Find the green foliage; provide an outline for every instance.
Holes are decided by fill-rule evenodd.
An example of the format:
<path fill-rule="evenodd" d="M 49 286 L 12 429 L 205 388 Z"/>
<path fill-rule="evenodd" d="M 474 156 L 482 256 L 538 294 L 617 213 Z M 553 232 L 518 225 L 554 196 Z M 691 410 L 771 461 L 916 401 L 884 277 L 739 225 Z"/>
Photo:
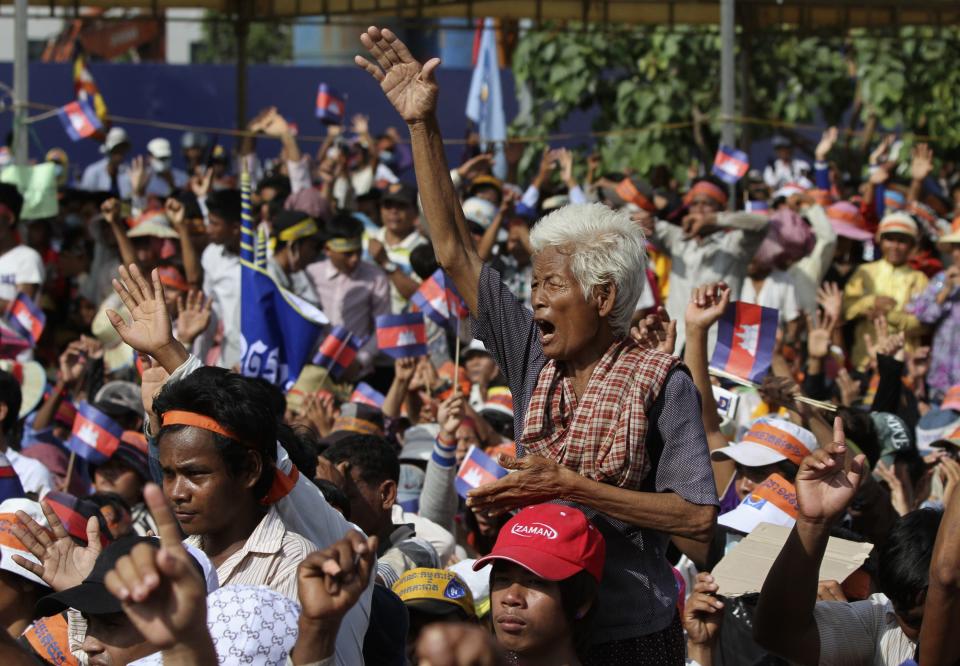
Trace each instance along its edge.
<path fill-rule="evenodd" d="M 720 35 L 716 27 L 639 27 L 613 31 L 569 26 L 564 30 L 545 30 L 524 34 L 513 56 L 513 69 L 518 87 L 526 85 L 533 97 L 533 111 L 512 126 L 513 135 L 541 135 L 556 132 L 564 120 L 577 109 L 597 109 L 594 131 L 610 133 L 597 143 L 606 165 L 631 168 L 644 175 L 660 164 L 668 164 L 678 178 L 690 160 L 715 147 L 719 129 Z M 956 68 L 960 30 L 901 28 L 897 39 L 862 34 L 814 36 L 783 30 L 738 33 L 738 103 L 742 103 L 745 90 L 749 91 L 748 116 L 792 123 L 809 123 L 820 118 L 837 125 L 854 104 L 859 88 L 861 121 L 875 115 L 882 126 L 938 136 L 949 146 L 960 145 L 960 108 L 955 99 L 960 86 L 960 69 Z M 520 169 L 529 169 L 542 146 L 530 146 Z M 751 137 L 773 134 L 774 125 L 751 125 Z M 699 148 L 691 123 L 705 113 L 700 130 L 703 140 Z M 740 66 L 745 56 L 749 67 Z"/>
<path fill-rule="evenodd" d="M 252 64 L 286 64 L 292 59 L 292 25 L 288 22 L 274 21 L 250 23 L 247 39 L 248 62 Z M 198 49 L 197 63 L 235 63 L 237 59 L 237 43 L 235 29 L 233 23 L 220 20 L 208 20 L 203 23 L 204 40 Z M 222 15 L 208 12 L 208 19 L 222 19 Z"/>

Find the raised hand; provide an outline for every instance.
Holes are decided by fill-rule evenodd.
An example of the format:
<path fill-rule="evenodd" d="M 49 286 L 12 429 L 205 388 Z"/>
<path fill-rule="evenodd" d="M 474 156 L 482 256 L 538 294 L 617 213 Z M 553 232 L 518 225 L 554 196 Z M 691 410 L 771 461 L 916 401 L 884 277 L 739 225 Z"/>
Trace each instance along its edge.
<path fill-rule="evenodd" d="M 143 156 L 135 156 L 130 163 L 129 176 L 132 190 L 135 195 L 142 196 L 145 191 L 151 175 L 150 170 Z"/>
<path fill-rule="evenodd" d="M 842 320 L 842 312 L 843 292 L 835 282 L 828 282 L 817 288 L 817 303 L 823 308 L 825 315 L 828 315 L 833 320 L 835 325 Z"/>
<path fill-rule="evenodd" d="M 564 183 L 571 187 L 577 184 L 573 177 L 574 155 L 570 150 L 564 148 L 559 150 L 557 157 L 561 172 L 561 178 Z"/>
<path fill-rule="evenodd" d="M 480 175 L 488 172 L 493 162 L 493 155 L 488 153 L 481 153 L 463 162 L 457 169 L 460 176 L 465 179 L 472 179 Z"/>
<path fill-rule="evenodd" d="M 933 161 L 934 155 L 933 151 L 927 143 L 920 143 L 913 147 L 911 166 L 911 176 L 914 181 L 923 181 L 933 170 L 934 166 Z"/>
<path fill-rule="evenodd" d="M 72 387 L 78 384 L 82 378 L 86 370 L 89 358 L 82 340 L 75 340 L 68 345 L 66 349 L 59 357 L 59 379 L 68 387 Z"/>
<path fill-rule="evenodd" d="M 825 310 L 823 316 L 817 311 L 813 318 L 807 316 L 807 325 L 808 329 L 807 338 L 807 344 L 808 356 L 813 359 L 820 359 L 824 358 L 828 355 L 832 341 L 833 332 L 836 322 L 832 315 Z"/>
<path fill-rule="evenodd" d="M 321 437 L 325 437 L 332 431 L 336 413 L 333 395 L 327 391 L 323 391 L 306 396 L 303 408 L 303 420 L 318 433 Z"/>
<path fill-rule="evenodd" d="M 178 231 L 182 228 L 185 222 L 185 209 L 182 203 L 177 199 L 173 197 L 169 197 L 165 202 L 164 207 L 164 211 L 173 228 Z"/>
<path fill-rule="evenodd" d="M 674 352 L 677 334 L 677 325 L 675 320 L 671 321 L 665 307 L 659 307 L 655 312 L 646 316 L 630 329 L 630 335 L 642 348 L 653 349 L 669 354 Z"/>
<path fill-rule="evenodd" d="M 214 175 L 212 167 L 206 167 L 201 174 L 194 174 L 189 181 L 189 187 L 198 200 L 206 197 L 209 193 L 211 189 Z"/>
<path fill-rule="evenodd" d="M 309 554 L 298 567 L 298 595 L 301 606 L 298 638 L 291 655 L 294 663 L 307 663 L 321 660 L 333 654 L 336 635 L 343 617 L 357 602 L 368 586 L 372 574 L 375 569 L 376 537 L 365 538 L 357 531 L 349 530 L 344 537 L 327 548 Z"/>
<path fill-rule="evenodd" d="M 186 351 L 181 344 L 174 339 L 170 317 L 165 301 L 163 288 L 157 268 L 152 271 L 152 287 L 144 278 L 136 264 L 131 264 L 129 270 L 123 266 L 119 267 L 120 280 L 112 279 L 113 287 L 130 313 L 132 321 L 128 324 L 115 310 L 107 310 L 107 316 L 121 338 L 130 346 L 140 352 L 154 357 L 171 373 L 188 357 Z"/>
<path fill-rule="evenodd" d="M 876 476 L 887 484 L 890 494 L 891 503 L 898 515 L 902 516 L 910 511 L 910 503 L 907 498 L 903 485 L 893 468 L 888 466 L 881 460 L 879 460 L 873 470 Z"/>
<path fill-rule="evenodd" d="M 56 592 L 78 586 L 93 569 L 94 564 L 102 549 L 99 523 L 96 517 L 90 517 L 87 522 L 87 543 L 86 547 L 78 545 L 68 533 L 51 507 L 45 502 L 41 502 L 41 507 L 51 530 L 45 529 L 24 512 L 20 511 L 15 512 L 19 522 L 12 527 L 13 533 L 41 563 L 39 564 L 30 561 L 18 555 L 12 556 L 16 563 L 38 576 Z"/>
<path fill-rule="evenodd" d="M 179 644 L 204 645 L 210 640 L 206 624 L 206 584 L 188 552 L 181 542 L 178 524 L 159 486 L 148 482 L 144 489 L 144 499 L 157 525 L 160 538 L 160 547 L 144 543 L 138 544 L 128 555 L 121 558 L 104 579 L 105 587 L 120 601 L 124 612 L 134 626 L 150 644 L 160 649 L 167 649 Z"/>
<path fill-rule="evenodd" d="M 394 364 L 395 366 L 395 376 L 396 380 L 409 385 L 411 382 L 417 369 L 418 363 L 416 358 L 407 358 L 397 359 Z"/>
<path fill-rule="evenodd" d="M 896 139 L 896 134 L 886 134 L 876 148 L 869 156 L 869 163 L 871 166 L 876 165 L 886 161 L 889 151 Z"/>
<path fill-rule="evenodd" d="M 699 286 L 692 291 L 685 315 L 685 321 L 688 329 L 699 329 L 705 331 L 720 319 L 729 305 L 732 293 L 730 287 L 724 282 L 720 281 Z"/>
<path fill-rule="evenodd" d="M 724 603 L 716 595 L 719 589 L 713 577 L 708 572 L 699 572 L 693 590 L 684 607 L 683 626 L 691 642 L 700 645 L 711 645 L 717 637 L 722 623 Z"/>
<path fill-rule="evenodd" d="M 159 420 L 151 407 L 155 398 L 171 375 L 149 356 L 142 356 L 143 371 L 141 378 L 141 398 L 146 414 L 149 418 L 152 433 L 155 437 L 159 432 L 160 425 Z"/>
<path fill-rule="evenodd" d="M 863 477 L 866 457 L 861 453 L 852 459 L 848 458 L 842 419 L 836 416 L 834 423 L 834 437 L 832 442 L 825 447 L 816 450 L 803 460 L 795 480 L 797 494 L 799 519 L 812 523 L 827 526 L 834 524 L 841 518 L 855 495 Z"/>
<path fill-rule="evenodd" d="M 838 129 L 835 127 L 830 127 L 823 132 L 820 140 L 815 149 L 815 159 L 818 161 L 825 161 L 836 142 L 838 137 Z"/>
<path fill-rule="evenodd" d="M 377 62 L 379 67 L 361 56 L 355 56 L 355 62 L 377 80 L 388 99 L 408 125 L 434 118 L 436 112 L 438 93 L 434 72 L 440 64 L 439 58 L 432 58 L 423 65 L 414 59 L 406 46 L 392 31 L 371 26 L 360 38 L 361 42 Z"/>
<path fill-rule="evenodd" d="M 837 386 L 840 392 L 840 401 L 843 406 L 850 407 L 856 403 L 860 398 L 861 394 L 861 384 L 860 380 L 853 379 L 845 368 L 841 368 L 838 372 L 836 379 Z"/>
<path fill-rule="evenodd" d="M 185 297 L 181 295 L 178 300 L 177 335 L 181 342 L 186 346 L 191 345 L 196 338 L 206 330 L 210 322 L 212 309 L 212 299 L 206 297 L 201 290 L 192 289 Z"/>
<path fill-rule="evenodd" d="M 464 396 L 459 393 L 455 393 L 440 403 L 438 410 L 438 421 L 441 427 L 441 432 L 448 436 L 454 436 L 462 421 L 464 416 Z"/>
<path fill-rule="evenodd" d="M 104 220 L 111 224 L 115 224 L 121 222 L 121 204 L 120 200 L 114 197 L 112 197 L 105 200 L 100 206 L 100 210 Z"/>
<path fill-rule="evenodd" d="M 368 116 L 360 114 L 355 114 L 351 119 L 351 131 L 360 136 L 369 134 L 369 120 Z"/>

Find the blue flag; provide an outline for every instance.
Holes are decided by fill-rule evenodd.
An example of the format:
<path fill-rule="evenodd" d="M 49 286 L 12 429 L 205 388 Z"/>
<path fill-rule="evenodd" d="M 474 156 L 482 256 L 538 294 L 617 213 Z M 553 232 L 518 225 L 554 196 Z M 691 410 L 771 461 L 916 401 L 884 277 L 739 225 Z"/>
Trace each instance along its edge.
<path fill-rule="evenodd" d="M 261 377 L 286 390 L 294 384 L 303 366 L 307 364 L 323 326 L 328 323 L 326 316 L 314 306 L 279 286 L 266 269 L 266 238 L 255 236 L 251 211 L 249 174 L 243 173 L 241 178 L 242 200 L 241 273 L 241 371 L 244 376 Z"/>
<path fill-rule="evenodd" d="M 484 24 L 467 100 L 466 116 L 476 124 L 482 148 L 494 151 L 495 158 L 493 172 L 498 178 L 503 179 L 507 176 L 507 166 L 504 151 L 504 143 L 507 137 L 507 128 L 503 103 L 494 19 L 486 17 Z"/>

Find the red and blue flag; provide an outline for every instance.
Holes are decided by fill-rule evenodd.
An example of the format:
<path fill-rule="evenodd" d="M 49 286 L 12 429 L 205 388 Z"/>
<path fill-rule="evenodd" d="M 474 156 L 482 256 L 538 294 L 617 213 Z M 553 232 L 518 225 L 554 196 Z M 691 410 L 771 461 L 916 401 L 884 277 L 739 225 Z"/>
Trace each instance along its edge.
<path fill-rule="evenodd" d="M 338 379 L 353 363 L 360 348 L 365 341 L 360 337 L 353 334 L 342 325 L 334 326 L 321 345 L 313 360 L 313 364 L 327 369 L 333 378 Z"/>
<path fill-rule="evenodd" d="M 54 511 L 67 533 L 85 545 L 88 543 L 86 526 L 90 517 L 96 517 L 100 525 L 100 536 L 101 546 L 107 546 L 110 541 L 110 534 L 105 521 L 96 504 L 89 500 L 78 498 L 70 493 L 59 491 L 51 491 L 44 496 L 43 501 Z"/>
<path fill-rule="evenodd" d="M 20 292 L 11 303 L 9 310 L 9 320 L 11 327 L 28 340 L 31 346 L 35 346 L 43 332 L 46 320 L 45 314 L 32 300 L 27 294 Z"/>
<path fill-rule="evenodd" d="M 0 502 L 13 498 L 20 498 L 25 497 L 25 493 L 18 476 L 9 461 L 4 454 L 0 453 Z"/>
<path fill-rule="evenodd" d="M 720 145 L 716 154 L 714 163 L 712 169 L 712 174 L 729 184 L 734 184 L 744 176 L 749 171 L 749 156 L 744 152 L 728 146 Z"/>
<path fill-rule="evenodd" d="M 66 447 L 81 457 L 96 465 L 102 464 L 110 458 L 116 450 L 123 434 L 123 428 L 105 414 L 86 402 L 81 402 L 77 408 L 77 412 L 73 425 L 72 433 L 66 443 Z"/>
<path fill-rule="evenodd" d="M 379 350 L 395 359 L 425 356 L 427 352 L 425 323 L 422 312 L 415 312 L 395 315 L 381 315 L 376 318 L 377 342 Z"/>
<path fill-rule="evenodd" d="M 455 479 L 455 486 L 459 495 L 465 499 L 469 490 L 494 482 L 508 474 L 507 470 L 502 467 L 491 457 L 475 446 L 471 446 L 462 463 Z"/>
<path fill-rule="evenodd" d="M 468 311 L 465 303 L 456 290 L 449 276 L 440 268 L 425 281 L 411 297 L 412 303 L 439 326 L 451 328 L 456 327 L 459 320 L 466 316 Z"/>
<path fill-rule="evenodd" d="M 350 402 L 365 404 L 378 409 L 382 409 L 385 399 L 384 395 L 365 382 L 360 382 L 356 387 L 350 398 Z"/>
<path fill-rule="evenodd" d="M 345 97 L 326 84 L 320 82 L 318 89 L 316 100 L 316 117 L 326 124 L 337 125 L 343 122 L 345 115 Z"/>
<path fill-rule="evenodd" d="M 104 128 L 94 109 L 86 99 L 71 102 L 57 110 L 57 114 L 61 121 L 68 136 L 75 142 L 93 136 Z"/>
<path fill-rule="evenodd" d="M 773 356 L 778 326 L 779 313 L 777 309 L 735 301 L 729 305 L 718 323 L 719 327 L 716 346 L 710 363 L 711 367 L 753 382 L 759 382 L 768 371 Z"/>

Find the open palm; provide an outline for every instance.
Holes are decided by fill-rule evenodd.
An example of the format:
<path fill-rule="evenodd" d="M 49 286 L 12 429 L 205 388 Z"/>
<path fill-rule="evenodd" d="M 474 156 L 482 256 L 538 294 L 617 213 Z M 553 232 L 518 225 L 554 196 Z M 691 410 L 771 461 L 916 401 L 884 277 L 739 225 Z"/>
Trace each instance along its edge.
<path fill-rule="evenodd" d="M 371 27 L 361 35 L 361 41 L 380 66 L 375 65 L 361 56 L 355 57 L 355 62 L 369 73 L 377 80 L 388 99 L 407 123 L 413 123 L 428 119 L 435 114 L 437 102 L 438 88 L 434 75 L 434 71 L 440 63 L 439 59 L 434 58 L 423 64 L 414 59 L 407 47 L 390 30 Z"/>
<path fill-rule="evenodd" d="M 127 323 L 117 312 L 108 309 L 107 314 L 112 324 L 124 342 L 141 353 L 156 356 L 158 351 L 171 344 L 173 339 L 170 316 L 165 303 L 163 287 L 156 270 L 152 273 L 153 286 L 147 282 L 136 265 L 131 264 L 129 270 L 121 265 L 119 272 L 121 280 L 113 279 L 113 287 L 131 315 L 131 322 Z"/>
<path fill-rule="evenodd" d="M 78 545 L 67 532 L 56 514 L 46 502 L 41 502 L 41 507 L 50 527 L 50 531 L 41 526 L 28 515 L 20 510 L 16 513 L 19 523 L 13 527 L 13 533 L 41 563 L 35 563 L 17 555 L 12 556 L 16 562 L 39 577 L 55 591 L 59 591 L 79 585 L 93 569 L 94 564 L 102 549 L 98 521 L 93 516 L 88 520 L 87 527 L 88 543 L 86 547 Z"/>

